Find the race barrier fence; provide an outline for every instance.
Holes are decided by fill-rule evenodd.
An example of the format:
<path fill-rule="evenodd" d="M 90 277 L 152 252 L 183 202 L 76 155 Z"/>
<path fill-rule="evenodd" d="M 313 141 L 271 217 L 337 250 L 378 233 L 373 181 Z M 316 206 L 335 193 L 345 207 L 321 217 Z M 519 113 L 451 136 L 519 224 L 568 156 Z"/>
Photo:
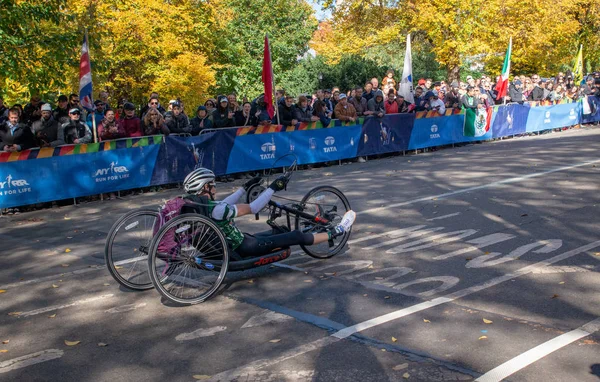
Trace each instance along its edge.
<path fill-rule="evenodd" d="M 318 122 L 299 124 L 295 126 L 276 126 L 243 127 L 211 130 L 197 136 L 155 136 L 123 139 L 97 143 L 27 150 L 13 153 L 0 152 L 0 208 L 4 208 L 165 184 L 181 182 L 192 169 L 200 166 L 210 168 L 218 175 L 260 170 L 271 168 L 276 160 L 286 154 L 294 153 L 300 165 L 340 160 L 364 156 L 420 149 L 464 142 L 479 141 L 600 121 L 600 97 L 588 97 L 580 102 L 551 105 L 521 104 L 502 105 L 474 112 L 449 109 L 442 117 L 435 112 L 420 112 L 408 114 L 391 114 L 381 118 L 362 118 L 353 123 L 345 123 L 334 119 L 326 129 Z M 277 166 L 285 166 L 292 161 L 291 156 L 277 162 Z"/>

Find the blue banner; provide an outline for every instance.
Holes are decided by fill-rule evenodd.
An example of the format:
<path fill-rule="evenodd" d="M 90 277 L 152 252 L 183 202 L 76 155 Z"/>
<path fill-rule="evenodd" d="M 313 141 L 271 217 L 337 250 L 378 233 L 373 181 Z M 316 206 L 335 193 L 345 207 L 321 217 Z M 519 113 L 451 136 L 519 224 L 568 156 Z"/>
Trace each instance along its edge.
<path fill-rule="evenodd" d="M 422 148 L 439 146 L 462 141 L 462 139 L 470 139 L 463 136 L 464 115 L 459 114 L 448 116 L 430 117 L 416 118 L 410 141 L 409 149 L 413 150 Z"/>
<path fill-rule="evenodd" d="M 361 156 L 403 151 L 408 149 L 411 136 L 414 126 L 415 118 L 415 114 L 390 114 L 380 118 L 369 117 L 364 119 L 364 125 L 362 125 L 361 138 L 359 141 L 358 152 L 355 156 Z"/>
<path fill-rule="evenodd" d="M 530 108 L 526 124 L 526 132 L 533 132 L 576 125 L 580 122 L 581 108 L 581 103 L 579 102 L 545 106 L 535 106 Z"/>
<path fill-rule="evenodd" d="M 0 167 L 0 208 L 4 208 L 110 192 L 149 186 L 159 150 L 161 145 L 150 145 L 141 147 L 120 149 L 76 155 L 69 155 L 30 160 L 26 160 L 2 163 Z"/>
<path fill-rule="evenodd" d="M 530 107 L 528 104 L 521 105 L 521 104 L 515 103 L 494 107 L 494 116 L 492 122 L 492 126 L 493 138 L 496 138 L 522 134 L 526 132 L 526 128 Z"/>
<path fill-rule="evenodd" d="M 600 121 L 600 97 L 594 96 L 588 96 L 583 99 L 582 109 L 583 107 L 582 118 L 582 123 L 592 123 Z"/>

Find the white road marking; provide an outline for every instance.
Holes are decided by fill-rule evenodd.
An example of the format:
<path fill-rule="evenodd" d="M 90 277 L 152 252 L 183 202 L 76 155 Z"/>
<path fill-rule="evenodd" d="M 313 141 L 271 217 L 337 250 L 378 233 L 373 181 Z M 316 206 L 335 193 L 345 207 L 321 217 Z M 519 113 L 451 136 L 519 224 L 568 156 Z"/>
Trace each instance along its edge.
<path fill-rule="evenodd" d="M 450 214 L 437 217 L 433 218 L 427 219 L 427 221 L 431 221 L 440 220 L 452 217 L 457 216 L 461 214 L 460 212 L 455 212 L 457 213 L 452 213 Z"/>
<path fill-rule="evenodd" d="M 114 294 L 107 294 L 103 295 L 81 300 L 75 301 L 71 303 L 67 304 L 50 306 L 45 308 L 38 309 L 22 313 L 15 317 L 25 317 L 32 316 L 66 308 L 86 304 L 108 298 L 114 297 Z"/>
<path fill-rule="evenodd" d="M 474 229 L 463 230 L 455 231 L 427 237 L 426 238 L 407 243 L 402 244 L 386 251 L 386 253 L 397 254 L 425 249 L 460 240 L 466 237 L 474 235 L 478 231 Z"/>
<path fill-rule="evenodd" d="M 148 259 L 148 255 L 143 255 L 145 256 L 140 256 L 133 258 L 125 260 L 118 261 L 113 264 L 116 266 L 118 266 L 130 263 L 135 262 L 142 260 L 147 261 Z"/>
<path fill-rule="evenodd" d="M 146 303 L 140 303 L 136 304 L 130 304 L 112 308 L 105 311 L 106 313 L 110 313 L 112 314 L 117 313 L 121 313 L 135 310 L 139 308 L 143 307 L 147 305 Z"/>
<path fill-rule="evenodd" d="M 262 313 L 254 316 L 249 319 L 241 328 L 247 328 L 260 326 L 265 325 L 269 323 L 278 322 L 288 321 L 294 319 L 290 316 L 268 310 L 266 310 Z"/>
<path fill-rule="evenodd" d="M 424 230 L 420 230 L 413 232 L 407 232 L 394 239 L 381 242 L 368 247 L 363 248 L 363 250 L 373 250 L 381 247 L 386 246 L 411 239 L 431 234 L 431 233 L 445 229 L 445 227 L 436 227 Z"/>
<path fill-rule="evenodd" d="M 452 252 L 444 255 L 440 255 L 433 258 L 435 260 L 442 260 L 457 256 L 473 251 L 477 250 L 484 247 L 499 243 L 516 237 L 515 235 L 506 234 L 502 233 L 496 233 L 466 241 L 467 244 L 474 244 L 471 246 L 461 249 Z"/>
<path fill-rule="evenodd" d="M 481 284 L 466 288 L 442 297 L 427 301 L 377 317 L 371 319 L 355 325 L 348 327 L 337 332 L 331 336 L 342 339 L 346 338 L 358 332 L 377 326 L 411 314 L 428 309 L 434 306 L 440 305 L 469 295 L 532 272 L 537 269 L 547 266 L 574 256 L 600 246 L 600 240 L 594 242 L 542 261 L 527 266 L 505 275 L 496 277 Z"/>
<path fill-rule="evenodd" d="M 0 287 L 0 289 L 9 289 L 31 284 L 60 279 L 66 277 L 73 275 L 77 275 L 99 270 L 106 268 L 103 266 L 91 266 L 91 267 L 63 273 L 43 277 L 35 279 L 21 281 L 5 285 Z"/>
<path fill-rule="evenodd" d="M 495 382 L 500 381 L 532 364 L 537 361 L 550 354 L 574 342 L 592 334 L 600 329 L 600 317 L 574 330 L 563 334 L 537 346 L 500 365 L 481 376 L 475 381 L 484 382 Z"/>
<path fill-rule="evenodd" d="M 515 183 L 534 178 L 539 177 L 553 173 L 594 164 L 600 162 L 600 158 L 596 160 L 588 161 L 573 165 L 560 167 L 550 170 L 502 180 L 478 186 L 476 186 L 449 192 L 433 196 L 429 196 L 415 199 L 404 202 L 397 203 L 356 212 L 357 215 L 364 214 L 369 214 L 380 211 L 427 201 L 430 201 L 434 199 L 442 199 L 469 192 L 498 186 L 506 184 Z"/>
<path fill-rule="evenodd" d="M 176 336 L 175 339 L 178 341 L 187 341 L 192 340 L 197 338 L 208 337 L 215 335 L 215 334 L 226 330 L 228 328 L 225 326 L 218 326 L 210 328 L 202 328 L 189 333 L 183 333 Z"/>
<path fill-rule="evenodd" d="M 63 357 L 64 351 L 57 349 L 49 349 L 16 358 L 1 362 L 0 363 L 0 373 L 5 373 L 14 370 L 26 367 L 59 358 Z"/>

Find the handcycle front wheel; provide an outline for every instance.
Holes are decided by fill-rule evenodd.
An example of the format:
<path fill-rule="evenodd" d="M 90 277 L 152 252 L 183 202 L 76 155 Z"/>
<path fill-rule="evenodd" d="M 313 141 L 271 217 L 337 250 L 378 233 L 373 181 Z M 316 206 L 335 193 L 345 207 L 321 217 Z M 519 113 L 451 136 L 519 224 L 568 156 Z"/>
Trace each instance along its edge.
<path fill-rule="evenodd" d="M 120 284 L 130 289 L 137 290 L 150 290 L 153 286 L 148 273 L 147 260 L 149 247 L 153 237 L 154 227 L 159 216 L 158 210 L 146 209 L 138 209 L 129 212 L 118 219 L 111 228 L 107 236 L 104 254 L 106 265 L 112 277 Z"/>
<path fill-rule="evenodd" d="M 329 222 L 326 224 L 317 223 L 297 215 L 295 219 L 295 229 L 307 233 L 322 233 L 340 223 L 345 213 L 351 209 L 349 201 L 339 189 L 331 186 L 319 186 L 309 191 L 299 203 L 304 212 L 314 216 L 318 215 Z M 332 257 L 339 253 L 344 247 L 348 240 L 351 232 L 349 231 L 340 236 L 332 240 L 333 247 L 327 242 L 309 246 L 299 245 L 309 256 L 320 259 L 324 259 Z"/>
<path fill-rule="evenodd" d="M 175 303 L 183 305 L 189 305 L 203 302 L 210 297 L 218 290 L 226 275 L 229 261 L 229 248 L 224 235 L 219 227 L 209 219 L 201 215 L 195 214 L 183 214 L 173 219 L 164 225 L 155 236 L 151 244 L 148 259 L 148 265 L 150 278 L 156 290 L 167 299 Z"/>

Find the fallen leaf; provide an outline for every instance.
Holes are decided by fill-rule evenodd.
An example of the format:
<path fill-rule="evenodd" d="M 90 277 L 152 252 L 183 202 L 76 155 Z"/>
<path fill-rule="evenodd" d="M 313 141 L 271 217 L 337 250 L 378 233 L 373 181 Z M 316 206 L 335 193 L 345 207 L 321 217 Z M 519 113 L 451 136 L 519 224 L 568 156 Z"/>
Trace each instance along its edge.
<path fill-rule="evenodd" d="M 64 340 L 65 345 L 70 346 L 74 346 L 78 345 L 81 341 L 74 341 Z"/>
<path fill-rule="evenodd" d="M 402 363 L 404 364 L 400 364 L 393 367 L 393 370 L 397 371 L 402 370 L 408 367 L 408 363 Z"/>
<path fill-rule="evenodd" d="M 211 376 L 207 375 L 193 375 L 193 378 L 197 380 L 207 380 L 211 378 Z"/>
<path fill-rule="evenodd" d="M 392 297 L 388 296 L 385 296 L 384 299 L 389 299 Z"/>
<path fill-rule="evenodd" d="M 71 220 L 71 218 L 66 216 L 65 215 L 64 220 Z"/>
<path fill-rule="evenodd" d="M 431 321 L 427 319 L 424 319 L 422 320 L 426 323 L 430 323 Z"/>
<path fill-rule="evenodd" d="M 67 237 L 67 239 L 72 239 L 74 237 Z"/>
<path fill-rule="evenodd" d="M 561 284 L 561 285 L 566 283 L 563 281 L 562 281 L 558 283 Z"/>
<path fill-rule="evenodd" d="M 595 255 L 596 256 L 600 256 L 600 252 L 596 252 Z"/>
<path fill-rule="evenodd" d="M 557 298 L 560 296 L 556 294 L 555 294 L 550 298 L 553 299 Z"/>
<path fill-rule="evenodd" d="M 69 264 L 61 264 L 62 267 L 68 267 L 71 265 Z"/>
<path fill-rule="evenodd" d="M 410 378 L 410 374 L 408 373 L 404 373 L 402 377 L 405 379 L 409 379 Z"/>
<path fill-rule="evenodd" d="M 269 341 L 271 343 L 277 343 L 281 341 L 281 339 L 274 339 Z"/>
<path fill-rule="evenodd" d="M 5 293 L 6 293 L 6 290 L 0 290 L 0 294 Z"/>
<path fill-rule="evenodd" d="M 373 269 L 373 265 L 370 265 L 366 268 L 369 269 Z M 600 256 L 600 253 L 599 254 Z"/>
<path fill-rule="evenodd" d="M 66 254 L 67 253 L 71 252 L 71 249 L 67 248 L 68 249 L 65 249 Z"/>
<path fill-rule="evenodd" d="M 115 269 L 121 269 L 124 267 L 120 266 L 115 266 Z"/>
<path fill-rule="evenodd" d="M 393 337 L 392 336 L 392 341 L 395 342 L 397 342 L 397 338 Z"/>
<path fill-rule="evenodd" d="M 333 276 L 337 274 L 334 272 L 332 273 L 325 273 L 325 276 Z"/>
<path fill-rule="evenodd" d="M 489 252 L 484 252 L 485 255 L 489 255 L 491 253 Z"/>
<path fill-rule="evenodd" d="M 101 342 L 100 342 L 96 345 L 99 347 L 104 347 L 108 346 L 108 344 Z"/>
<path fill-rule="evenodd" d="M 485 336 L 480 336 L 478 339 L 480 340 L 485 339 L 489 338 L 488 337 L 484 335 Z"/>
<path fill-rule="evenodd" d="M 49 315 L 48 318 L 55 318 L 56 316 L 56 314 L 51 314 L 53 315 Z"/>
<path fill-rule="evenodd" d="M 59 286 L 55 284 L 52 284 L 53 289 L 54 288 L 58 288 Z"/>
<path fill-rule="evenodd" d="M 314 281 L 312 280 L 304 280 L 305 283 L 311 283 Z"/>
<path fill-rule="evenodd" d="M 472 257 L 469 257 L 465 258 L 466 261 L 468 261 L 472 260 Z"/>
<path fill-rule="evenodd" d="M 490 320 L 483 318 L 483 322 L 486 324 L 492 324 L 493 322 L 494 321 Z"/>
<path fill-rule="evenodd" d="M 386 352 L 386 349 L 381 349 L 382 352 Z"/>
<path fill-rule="evenodd" d="M 594 345 L 599 343 L 595 341 L 590 339 L 586 339 L 582 341 L 584 343 L 582 344 L 589 345 Z"/>
<path fill-rule="evenodd" d="M 17 316 L 21 314 L 23 312 L 9 312 L 8 315 L 11 316 Z"/>
<path fill-rule="evenodd" d="M 367 294 L 363 294 L 364 297 L 367 297 L 369 295 Z"/>
<path fill-rule="evenodd" d="M 6 353 L 9 351 L 5 349 L 0 349 L 0 353 Z"/>
<path fill-rule="evenodd" d="M 7 344 L 11 341 L 9 340 L 5 340 L 1 342 L 4 344 Z"/>
<path fill-rule="evenodd" d="M 382 280 L 385 278 L 381 277 L 375 277 L 375 280 Z"/>
<path fill-rule="evenodd" d="M 105 283 L 102 285 L 106 286 L 110 286 L 110 284 L 109 283 Z"/>
<path fill-rule="evenodd" d="M 323 174 L 325 175 L 323 176 L 333 176 L 333 173 L 329 172 L 327 172 Z"/>

